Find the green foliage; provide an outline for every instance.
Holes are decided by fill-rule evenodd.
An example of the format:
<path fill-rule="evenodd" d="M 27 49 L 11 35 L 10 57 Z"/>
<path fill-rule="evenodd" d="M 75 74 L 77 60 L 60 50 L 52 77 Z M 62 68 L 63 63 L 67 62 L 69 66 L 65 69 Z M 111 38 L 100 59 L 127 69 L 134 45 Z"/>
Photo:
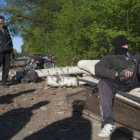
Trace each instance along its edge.
<path fill-rule="evenodd" d="M 57 19 L 53 22 L 55 23 L 54 28 L 55 30 L 51 31 L 51 33 L 47 34 L 49 41 L 52 42 L 51 46 L 53 47 L 57 54 L 60 60 L 58 61 L 63 65 L 67 65 L 67 64 L 71 65 L 76 64 L 79 60 L 84 59 L 99 59 L 103 55 L 111 51 L 113 47 L 111 46 L 112 39 L 118 35 L 125 35 L 131 42 L 130 46 L 137 46 L 130 49 L 133 51 L 139 51 L 140 37 L 139 39 L 140 30 L 135 30 L 139 28 L 140 20 L 134 21 L 137 19 L 132 15 L 138 15 L 139 9 L 134 7 L 139 7 L 139 2 L 137 1 L 121 0 L 123 1 L 115 0 L 100 0 L 98 1 L 86 0 L 86 2 L 76 1 L 66 2 L 61 10 L 59 14 L 56 15 Z"/>
<path fill-rule="evenodd" d="M 8 24 L 11 25 L 11 30 L 15 34 L 20 34 L 23 38 L 24 43 L 22 49 L 23 53 L 27 52 L 34 53 L 41 53 L 44 55 L 50 55 L 51 50 L 56 54 L 57 58 L 57 62 L 62 66 L 71 65 L 75 65 L 79 60 L 84 59 L 99 59 L 103 55 L 113 50 L 113 46 L 111 44 L 113 38 L 119 35 L 125 35 L 130 41 L 130 50 L 140 52 L 139 46 L 140 42 L 140 4 L 139 0 L 80 0 L 29 0 L 15 0 L 13 1 L 7 0 L 8 5 L 7 3 L 6 7 L 1 7 L 0 9 L 4 12 L 9 14 L 9 19 Z"/>
<path fill-rule="evenodd" d="M 14 52 L 15 58 L 16 58 L 21 56 L 20 52 L 19 54 L 14 48 Z"/>

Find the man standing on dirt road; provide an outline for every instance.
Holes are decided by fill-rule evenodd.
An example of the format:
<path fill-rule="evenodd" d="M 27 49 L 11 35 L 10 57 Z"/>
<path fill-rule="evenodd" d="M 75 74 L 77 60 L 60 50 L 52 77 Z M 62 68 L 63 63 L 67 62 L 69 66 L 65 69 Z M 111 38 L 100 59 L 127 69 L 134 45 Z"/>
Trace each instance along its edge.
<path fill-rule="evenodd" d="M 4 17 L 2 16 L 0 16 L 0 64 L 3 68 L 2 77 L 2 87 L 8 87 L 7 82 L 9 70 L 10 64 L 10 55 L 12 51 L 13 53 L 13 46 L 12 42 L 7 26 L 4 25 Z"/>
<path fill-rule="evenodd" d="M 101 77 L 101 79 L 98 84 L 98 90 L 100 106 L 101 110 L 102 120 L 102 125 L 103 129 L 101 131 L 98 135 L 100 137 L 107 137 L 111 134 L 112 134 L 116 127 L 115 128 L 114 122 L 113 103 L 114 97 L 117 91 L 121 90 L 122 91 L 128 91 L 134 88 L 139 87 L 140 87 L 140 54 L 138 53 L 129 53 L 128 50 L 128 41 L 125 36 L 121 35 L 122 36 L 118 36 L 113 40 L 114 52 L 108 54 L 99 61 L 95 66 L 95 73 L 96 75 Z"/>

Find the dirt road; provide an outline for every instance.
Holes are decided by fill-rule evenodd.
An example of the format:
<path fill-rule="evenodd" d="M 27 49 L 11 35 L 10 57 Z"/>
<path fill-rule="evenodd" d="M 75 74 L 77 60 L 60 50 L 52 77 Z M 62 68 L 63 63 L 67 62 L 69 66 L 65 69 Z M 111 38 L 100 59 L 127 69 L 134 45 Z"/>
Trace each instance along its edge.
<path fill-rule="evenodd" d="M 100 138 L 96 135 L 100 130 L 100 122 L 99 122 L 77 112 L 74 112 L 72 108 L 68 107 L 66 100 L 66 95 L 83 90 L 86 87 L 66 88 L 50 88 L 45 86 L 45 82 L 43 81 L 38 83 L 16 84 L 12 83 L 8 89 L 6 88 L 0 87 L 0 140 L 136 140 L 136 139 L 117 131 L 111 137 L 107 138 Z"/>

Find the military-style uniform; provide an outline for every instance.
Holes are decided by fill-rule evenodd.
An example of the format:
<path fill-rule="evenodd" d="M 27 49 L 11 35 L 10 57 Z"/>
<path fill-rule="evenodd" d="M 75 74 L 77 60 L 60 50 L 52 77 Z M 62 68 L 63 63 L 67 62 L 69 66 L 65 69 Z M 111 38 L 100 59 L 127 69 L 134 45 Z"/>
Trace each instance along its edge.
<path fill-rule="evenodd" d="M 0 62 L 1 66 L 3 66 L 2 81 L 2 85 L 5 86 L 7 81 L 9 71 L 10 63 L 10 54 L 13 50 L 13 46 L 11 38 L 8 30 L 6 26 L 0 25 Z"/>

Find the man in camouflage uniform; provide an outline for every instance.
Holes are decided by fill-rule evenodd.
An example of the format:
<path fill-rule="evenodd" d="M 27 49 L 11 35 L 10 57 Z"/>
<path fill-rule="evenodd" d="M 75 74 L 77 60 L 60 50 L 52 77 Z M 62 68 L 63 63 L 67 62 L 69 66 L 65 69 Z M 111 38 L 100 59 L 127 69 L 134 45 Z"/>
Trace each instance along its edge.
<path fill-rule="evenodd" d="M 10 64 L 10 55 L 12 51 L 13 53 L 13 46 L 12 42 L 7 26 L 4 25 L 4 17 L 2 16 L 0 16 L 0 63 L 3 68 L 2 75 L 2 86 L 4 87 L 8 87 L 7 82 L 9 70 Z"/>

